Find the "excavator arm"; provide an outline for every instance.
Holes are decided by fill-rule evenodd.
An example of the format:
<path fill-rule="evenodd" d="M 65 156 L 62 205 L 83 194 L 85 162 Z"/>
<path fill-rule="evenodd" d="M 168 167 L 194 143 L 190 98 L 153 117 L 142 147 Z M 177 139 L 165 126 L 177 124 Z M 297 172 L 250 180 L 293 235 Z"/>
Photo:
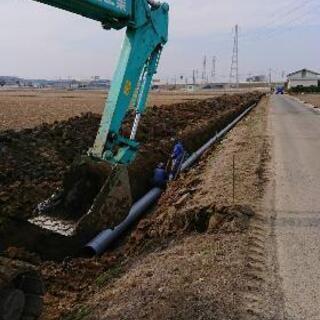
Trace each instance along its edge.
<path fill-rule="evenodd" d="M 150 0 L 34 0 L 42 3 L 75 13 L 100 22 L 105 29 L 120 29 L 126 27 L 126 31 L 121 53 L 108 96 L 97 135 L 93 146 L 88 151 L 88 157 L 82 157 L 76 161 L 70 170 L 65 176 L 62 189 L 49 199 L 38 206 L 40 214 L 47 214 L 64 218 L 77 217 L 77 232 L 83 234 L 91 234 L 111 225 L 109 220 L 113 223 L 118 222 L 127 215 L 132 202 L 132 194 L 128 166 L 134 161 L 139 149 L 139 143 L 136 138 L 139 122 L 144 111 L 153 76 L 157 71 L 158 64 L 162 50 L 168 39 L 168 19 L 169 5 Z M 135 109 L 135 117 L 130 133 L 123 134 L 122 129 L 125 118 L 131 106 Z M 116 214 L 119 218 L 115 219 Z"/>
<path fill-rule="evenodd" d="M 89 152 L 90 156 L 107 161 L 114 164 L 130 164 L 135 158 L 139 145 L 135 139 L 139 121 L 145 107 L 153 76 L 156 72 L 161 52 L 168 39 L 168 16 L 169 6 L 165 3 L 160 4 L 150 0 L 71 0 L 67 1 L 61 0 L 35 0 L 37 1 L 79 14 L 88 18 L 100 21 L 105 28 L 119 29 L 123 27 L 127 28 L 121 54 L 106 103 L 98 133 L 93 147 Z M 131 136 L 127 137 L 121 135 L 121 129 L 124 119 L 131 104 L 135 107 L 136 115 L 132 128 Z"/>

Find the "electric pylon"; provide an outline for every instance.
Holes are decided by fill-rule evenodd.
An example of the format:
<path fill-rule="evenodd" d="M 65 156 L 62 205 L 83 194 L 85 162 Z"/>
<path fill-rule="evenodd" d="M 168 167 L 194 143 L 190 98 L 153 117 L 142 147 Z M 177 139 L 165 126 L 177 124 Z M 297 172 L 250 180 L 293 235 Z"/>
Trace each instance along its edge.
<path fill-rule="evenodd" d="M 234 42 L 232 59 L 230 75 L 230 81 L 229 81 L 231 86 L 235 86 L 237 89 L 239 86 L 239 28 L 237 24 L 235 27 Z"/>

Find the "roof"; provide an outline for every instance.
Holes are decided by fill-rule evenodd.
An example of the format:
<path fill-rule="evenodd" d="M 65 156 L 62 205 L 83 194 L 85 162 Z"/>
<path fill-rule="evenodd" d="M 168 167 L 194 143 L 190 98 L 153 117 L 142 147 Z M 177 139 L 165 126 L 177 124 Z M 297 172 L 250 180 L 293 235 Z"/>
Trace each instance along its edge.
<path fill-rule="evenodd" d="M 320 75 L 320 73 L 307 69 L 304 68 L 304 69 L 299 70 L 291 73 L 287 75 L 288 77 L 298 73 L 304 72 L 308 72 L 316 75 Z"/>

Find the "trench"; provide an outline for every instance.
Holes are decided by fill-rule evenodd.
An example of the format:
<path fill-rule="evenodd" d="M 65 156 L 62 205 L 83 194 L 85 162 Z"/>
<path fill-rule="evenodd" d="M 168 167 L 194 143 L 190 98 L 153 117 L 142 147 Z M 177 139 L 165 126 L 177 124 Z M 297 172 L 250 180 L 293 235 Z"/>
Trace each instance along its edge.
<path fill-rule="evenodd" d="M 109 248 L 122 238 L 132 227 L 134 224 L 138 223 L 143 214 L 146 214 L 149 208 L 156 205 L 164 190 L 157 187 L 154 187 L 134 204 L 131 208 L 127 216 L 123 221 L 113 228 L 103 230 L 84 247 L 83 251 L 85 256 L 91 257 L 97 255 L 101 255 L 106 252 Z M 197 162 L 204 153 L 221 139 L 257 105 L 255 104 L 249 107 L 233 120 L 224 128 L 218 132 L 209 140 L 197 150 L 187 157 L 184 160 L 181 165 L 180 172 L 184 172 Z M 203 228 L 206 220 L 205 216 L 200 218 L 199 231 Z"/>
<path fill-rule="evenodd" d="M 22 162 L 26 159 L 17 150 L 23 145 L 21 152 L 25 151 L 26 144 L 30 150 L 28 161 L 30 168 L 24 164 L 18 172 L 14 173 L 6 168 L 2 172 L 0 179 L 10 182 L 5 190 L 0 190 L 0 197 L 1 213 L 5 212 L 8 215 L 1 215 L 2 223 L 0 227 L 0 240 L 5 247 L 12 246 L 23 247 L 30 251 L 38 253 L 43 259 L 60 260 L 68 256 L 78 255 L 83 245 L 90 239 L 91 235 L 77 235 L 68 237 L 50 232 L 27 222 L 27 218 L 31 217 L 35 205 L 50 195 L 57 187 L 61 186 L 62 177 L 72 162 L 73 158 L 84 152 L 92 143 L 98 126 L 99 116 L 89 115 L 84 115 L 68 122 L 58 123 L 51 127 L 47 125 L 20 133 L 14 132 L 0 133 L 0 142 L 9 141 L 5 147 L 12 151 L 10 161 L 15 156 Z M 157 163 L 166 161 L 172 147 L 171 137 L 177 137 L 182 140 L 187 150 L 191 153 L 195 151 L 211 138 L 216 133 L 225 127 L 248 107 L 258 101 L 261 97 L 261 93 L 256 93 L 212 99 L 156 108 L 151 108 L 149 115 L 147 114 L 139 132 L 138 138 L 143 144 L 136 160 L 130 168 L 131 185 L 134 200 L 138 199 L 150 189 L 153 170 Z M 36 173 L 41 170 L 45 173 L 34 178 L 30 180 L 30 171 L 34 167 Z M 129 114 L 124 130 L 129 128 L 133 115 Z M 84 130 L 83 141 L 79 135 L 80 130 Z M 28 135 L 31 136 L 31 148 L 28 144 Z M 116 225 L 111 215 L 108 220 Z M 17 201 L 16 192 L 20 197 L 21 201 Z M 14 191 L 12 195 L 8 195 L 8 190 Z M 31 161 L 40 156 L 33 164 Z M 3 164 L 0 158 L 0 169 Z M 44 157 L 48 161 L 42 161 Z M 16 180 L 12 179 L 16 174 Z M 109 226 L 105 225 L 101 229 Z"/>

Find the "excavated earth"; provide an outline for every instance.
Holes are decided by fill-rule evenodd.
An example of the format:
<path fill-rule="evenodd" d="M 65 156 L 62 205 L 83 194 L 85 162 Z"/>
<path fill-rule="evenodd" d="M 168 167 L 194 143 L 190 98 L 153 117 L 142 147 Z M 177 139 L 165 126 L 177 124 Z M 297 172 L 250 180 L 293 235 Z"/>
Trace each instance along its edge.
<path fill-rule="evenodd" d="M 7 245 L 24 246 L 33 251 L 38 251 L 43 257 L 56 258 L 56 253 L 50 254 L 48 247 L 54 247 L 54 236 L 51 242 L 45 240 L 51 235 L 45 234 L 40 237 L 33 237 L 33 228 L 19 229 L 24 230 L 17 235 L 15 231 L 17 226 L 21 227 L 27 219 L 34 215 L 34 210 L 38 203 L 48 198 L 57 188 L 61 187 L 64 176 L 76 158 L 84 154 L 93 143 L 99 125 L 100 115 L 88 113 L 61 122 L 57 122 L 19 131 L 8 130 L 0 133 L 0 241 Z M 226 95 L 211 99 L 200 101 L 193 101 L 166 106 L 149 108 L 142 120 L 137 138 L 142 144 L 138 157 L 130 169 L 130 174 L 134 200 L 138 198 L 148 190 L 154 167 L 160 161 L 166 161 L 171 150 L 172 144 L 171 138 L 178 137 L 183 141 L 188 151 L 193 152 L 206 141 L 216 132 L 223 128 L 246 108 L 260 99 L 260 92 L 237 95 Z M 129 133 L 134 115 L 129 113 L 123 128 L 124 133 Z M 71 244 L 69 250 L 60 250 L 63 255 L 67 255 L 76 248 Z"/>
<path fill-rule="evenodd" d="M 265 119 L 265 107 L 259 107 L 244 120 L 228 136 L 225 146 L 217 147 L 217 154 L 213 155 L 209 152 L 197 168 L 182 176 L 180 180 L 171 184 L 152 215 L 143 219 L 129 238 L 128 243 L 99 258 L 90 259 L 76 258 L 65 258 L 62 262 L 40 261 L 35 257 L 33 263 L 40 265 L 47 290 L 42 320 L 111 319 L 195 319 L 203 312 L 201 319 L 240 319 L 238 307 L 242 305 L 245 295 L 242 291 L 234 293 L 247 279 L 242 279 L 240 274 L 247 259 L 243 252 L 247 247 L 246 239 L 250 221 L 255 219 L 253 210 L 249 205 L 259 195 L 263 174 L 261 153 L 265 148 L 263 136 L 265 127 L 259 123 Z M 50 195 L 56 188 L 61 186 L 64 175 L 76 157 L 84 153 L 93 142 L 100 119 L 99 115 L 87 114 L 66 121 L 15 132 L 7 131 L 0 133 L 0 170 L 1 174 L 0 205 L 1 218 L 0 242 L 4 240 L 6 245 L 18 244 L 38 251 L 39 247 L 28 246 L 25 242 L 32 237 L 32 233 L 10 235 L 12 223 L 19 225 L 23 220 L 32 216 L 35 206 Z M 166 160 L 172 146 L 171 137 L 181 137 L 191 152 L 233 119 L 248 106 L 260 99 L 261 93 L 226 96 L 203 101 L 184 103 L 149 109 L 140 128 L 139 139 L 143 143 L 140 155 L 132 168 L 134 182 L 139 185 L 135 197 L 139 197 L 149 186 L 153 168 L 157 162 Z M 225 168 L 231 166 L 232 154 L 238 154 L 237 173 L 238 177 L 236 203 L 241 205 L 233 205 L 229 195 L 232 181 Z M 63 251 L 62 245 L 52 240 L 46 250 L 54 246 Z M 24 252 L 14 251 L 13 258 L 24 258 Z M 124 129 L 129 130 L 133 115 L 129 115 Z M 49 253 L 40 251 L 42 258 L 48 258 Z M 208 172 L 206 166 L 213 167 Z"/>
<path fill-rule="evenodd" d="M 259 293 L 265 286 L 262 278 L 263 270 L 263 259 L 258 255 L 261 249 L 261 229 L 260 202 L 264 193 L 264 186 L 268 178 L 266 170 L 269 157 L 269 138 L 266 132 L 268 105 L 264 97 L 257 107 L 244 119 L 212 150 L 208 150 L 194 168 L 180 176 L 178 180 L 169 184 L 157 207 L 142 219 L 122 245 L 100 257 L 89 259 L 65 259 L 63 263 L 47 262 L 41 263 L 42 274 L 47 285 L 48 292 L 45 298 L 46 305 L 43 320 L 57 320 L 144 319 L 266 319 L 256 317 L 257 309 L 264 300 Z M 232 168 L 235 154 L 235 170 L 233 175 Z M 235 197 L 232 194 L 233 181 L 235 186 Z"/>

